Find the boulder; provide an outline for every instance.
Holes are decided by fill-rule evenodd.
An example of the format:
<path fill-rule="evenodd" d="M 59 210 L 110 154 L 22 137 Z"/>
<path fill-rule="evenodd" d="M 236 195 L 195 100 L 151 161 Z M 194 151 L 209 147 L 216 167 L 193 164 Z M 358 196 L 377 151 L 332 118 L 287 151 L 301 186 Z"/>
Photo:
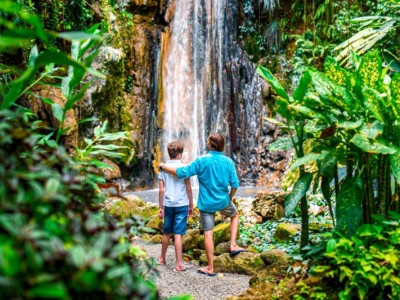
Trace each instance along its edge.
<path fill-rule="evenodd" d="M 207 265 L 207 261 L 208 262 L 206 253 L 205 250 L 203 254 L 201 254 L 201 256 L 199 258 L 199 264 L 202 266 Z"/>
<path fill-rule="evenodd" d="M 142 207 L 145 207 L 145 202 L 141 199 L 138 197 L 133 195 L 129 195 L 124 197 L 126 199 L 116 198 L 110 198 L 107 202 L 105 206 L 105 208 L 109 210 L 110 214 L 114 216 L 121 219 L 128 218 L 132 217 L 132 215 L 137 214 L 137 210 Z"/>
<path fill-rule="evenodd" d="M 163 236 L 160 234 L 153 235 L 146 233 L 145 232 L 142 236 L 142 240 L 148 243 L 161 243 L 162 241 Z"/>
<path fill-rule="evenodd" d="M 278 249 L 275 249 L 271 250 L 263 251 L 260 255 L 261 259 L 264 261 L 265 265 L 278 264 L 286 263 L 288 261 L 289 257 L 284 251 Z"/>
<path fill-rule="evenodd" d="M 230 241 L 228 242 L 219 243 L 215 248 L 215 255 L 221 255 L 219 254 L 229 253 L 230 247 Z"/>
<path fill-rule="evenodd" d="M 204 239 L 204 235 L 200 235 L 198 242 L 198 245 L 199 249 L 205 250 Z"/>
<path fill-rule="evenodd" d="M 102 168 L 101 170 L 104 175 L 104 178 L 108 181 L 115 179 L 121 178 L 121 171 L 118 165 L 113 162 L 109 159 L 105 158 L 102 158 L 102 162 L 105 163 L 111 167 L 111 169 L 107 168 Z"/>
<path fill-rule="evenodd" d="M 221 223 L 217 225 L 213 228 L 214 243 L 216 245 L 222 242 L 230 241 L 230 223 Z"/>
<path fill-rule="evenodd" d="M 285 216 L 284 205 L 284 199 L 287 194 L 286 192 L 274 192 L 272 193 L 259 193 L 256 197 L 253 202 L 253 208 L 254 212 L 261 216 L 265 220 L 269 219 L 278 220 Z"/>
<path fill-rule="evenodd" d="M 312 222 L 310 222 L 309 227 L 310 230 L 316 232 L 325 232 L 323 231 L 331 230 L 333 227 L 333 225 L 328 223 Z"/>
<path fill-rule="evenodd" d="M 265 265 L 259 254 L 256 254 L 248 252 L 243 252 L 232 257 L 227 253 L 214 257 L 214 271 L 217 272 L 238 273 L 243 274 L 254 275 L 265 267 Z"/>
<path fill-rule="evenodd" d="M 164 224 L 163 220 L 161 220 L 157 213 L 156 215 L 154 215 L 146 225 L 146 227 L 162 232 L 163 228 L 163 224 Z"/>
<path fill-rule="evenodd" d="M 199 259 L 201 256 L 202 255 L 206 253 L 205 250 L 199 249 L 193 249 L 193 256 L 195 259 Z"/>
<path fill-rule="evenodd" d="M 182 240 L 182 250 L 186 252 L 186 251 L 198 248 L 199 241 L 200 235 L 200 230 L 198 229 L 189 229 L 183 237 Z"/>
<path fill-rule="evenodd" d="M 297 234 L 300 230 L 301 229 L 301 225 L 299 224 L 285 223 L 280 223 L 277 227 L 274 237 L 275 238 L 280 242 L 286 241 Z"/>
<path fill-rule="evenodd" d="M 144 219 L 149 219 L 155 215 L 157 214 L 159 209 L 157 205 L 153 203 L 146 203 L 146 205 L 144 206 L 139 207 L 135 210 L 132 212 L 136 215 L 137 215 L 141 216 Z"/>

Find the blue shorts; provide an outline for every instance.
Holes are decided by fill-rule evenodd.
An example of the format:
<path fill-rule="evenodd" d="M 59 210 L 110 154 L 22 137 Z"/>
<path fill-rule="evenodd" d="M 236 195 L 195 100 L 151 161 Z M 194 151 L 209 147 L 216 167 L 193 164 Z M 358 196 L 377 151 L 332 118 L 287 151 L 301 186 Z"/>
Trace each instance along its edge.
<path fill-rule="evenodd" d="M 172 234 L 170 233 L 178 234 L 182 234 L 180 235 L 186 234 L 187 222 L 188 210 L 188 206 L 182 206 L 178 207 L 164 207 L 164 234 Z"/>

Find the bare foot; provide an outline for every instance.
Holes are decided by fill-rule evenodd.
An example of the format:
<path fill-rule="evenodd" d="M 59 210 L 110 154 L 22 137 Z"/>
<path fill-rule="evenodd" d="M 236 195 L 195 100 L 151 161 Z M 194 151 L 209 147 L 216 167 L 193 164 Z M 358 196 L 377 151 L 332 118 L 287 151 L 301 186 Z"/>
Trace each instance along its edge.
<path fill-rule="evenodd" d="M 159 258 L 161 259 L 159 259 L 157 264 L 160 265 L 165 265 L 165 259 Z"/>

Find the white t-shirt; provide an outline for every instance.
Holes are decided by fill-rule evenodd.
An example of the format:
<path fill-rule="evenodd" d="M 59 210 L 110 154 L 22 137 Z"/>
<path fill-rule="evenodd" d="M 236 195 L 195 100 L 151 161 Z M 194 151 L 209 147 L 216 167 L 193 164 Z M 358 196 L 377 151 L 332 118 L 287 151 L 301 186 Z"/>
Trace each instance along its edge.
<path fill-rule="evenodd" d="M 172 175 L 167 173 L 161 170 L 157 179 L 164 181 L 165 192 L 164 195 L 164 206 L 171 207 L 178 207 L 182 206 L 189 205 L 189 201 L 184 180 L 185 179 L 179 179 L 176 175 Z M 179 160 L 170 160 L 166 162 L 166 165 L 178 168 L 187 166 Z"/>

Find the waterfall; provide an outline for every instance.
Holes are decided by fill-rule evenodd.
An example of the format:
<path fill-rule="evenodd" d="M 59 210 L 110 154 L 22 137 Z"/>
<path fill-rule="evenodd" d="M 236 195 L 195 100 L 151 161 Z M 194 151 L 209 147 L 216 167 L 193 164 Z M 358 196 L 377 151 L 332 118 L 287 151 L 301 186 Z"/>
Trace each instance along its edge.
<path fill-rule="evenodd" d="M 194 0 L 175 0 L 174 4 L 175 8 L 174 17 L 162 41 L 163 56 L 162 75 L 164 122 L 164 130 L 160 138 L 165 160 L 168 156 L 165 149 L 167 144 L 174 139 L 182 142 L 185 148 L 183 160 L 189 162 L 206 151 L 206 127 L 207 117 L 206 107 L 217 99 L 217 105 L 213 105 L 213 109 L 218 116 L 216 121 L 209 125 L 211 130 L 216 131 L 223 129 L 223 93 L 220 89 L 219 83 L 223 82 L 222 76 L 224 39 L 223 31 L 224 25 L 224 12 L 225 0 L 210 0 L 206 1 Z M 217 72 L 213 69 L 217 67 Z"/>
<path fill-rule="evenodd" d="M 167 144 L 176 139 L 184 145 L 183 161 L 189 163 L 206 152 L 206 138 L 209 133 L 218 132 L 225 136 L 226 140 L 225 154 L 231 157 L 236 163 L 239 175 L 245 184 L 254 184 L 257 177 L 258 167 L 258 159 L 259 129 L 261 121 L 260 83 L 255 73 L 255 68 L 238 42 L 237 42 L 239 0 L 169 0 L 163 19 L 168 23 L 161 35 L 160 83 L 161 89 L 158 102 L 159 130 L 158 134 L 161 152 L 158 158 L 164 161 L 168 159 Z"/>

